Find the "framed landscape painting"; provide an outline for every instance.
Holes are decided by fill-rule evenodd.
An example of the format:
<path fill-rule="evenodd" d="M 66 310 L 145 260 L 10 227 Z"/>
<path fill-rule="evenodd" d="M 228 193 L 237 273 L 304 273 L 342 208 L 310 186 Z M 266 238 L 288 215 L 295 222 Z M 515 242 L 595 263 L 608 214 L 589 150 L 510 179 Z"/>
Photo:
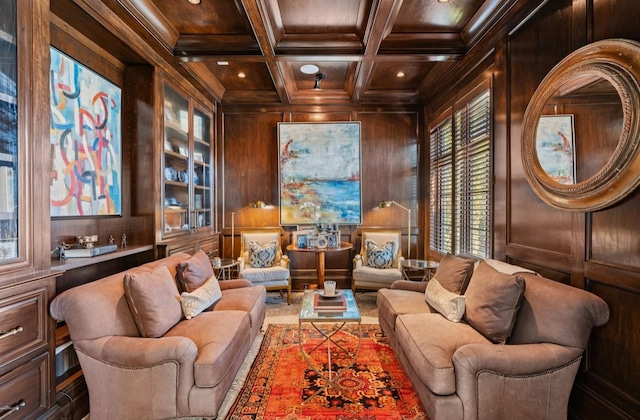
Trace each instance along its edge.
<path fill-rule="evenodd" d="M 541 116 L 538 124 L 536 135 L 536 151 L 539 163 L 548 176 L 560 184 L 575 184 L 575 166 L 574 159 L 575 155 L 574 144 L 574 132 L 573 115 L 569 114 L 561 115 L 545 115 Z"/>
<path fill-rule="evenodd" d="M 121 215 L 122 138 L 121 123 L 121 88 L 54 48 L 50 48 L 51 55 L 50 72 L 50 145 L 52 153 L 51 161 L 50 213 L 52 217 L 107 216 Z"/>
<path fill-rule="evenodd" d="M 281 225 L 326 224 L 360 224 L 362 216 L 361 201 L 361 167 L 360 122 L 335 122 L 331 123 L 278 123 L 280 219 Z"/>

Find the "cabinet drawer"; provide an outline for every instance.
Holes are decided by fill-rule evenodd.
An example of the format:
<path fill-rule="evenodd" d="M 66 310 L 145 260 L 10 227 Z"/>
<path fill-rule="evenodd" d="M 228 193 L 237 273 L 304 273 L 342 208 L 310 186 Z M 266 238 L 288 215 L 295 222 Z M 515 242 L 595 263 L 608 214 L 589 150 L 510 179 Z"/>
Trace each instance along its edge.
<path fill-rule="evenodd" d="M 182 252 L 187 253 L 193 255 L 197 250 L 195 243 L 180 243 L 178 244 L 172 244 L 167 247 L 167 256 Z"/>
<path fill-rule="evenodd" d="M 0 371 L 20 357 L 33 357 L 35 351 L 47 348 L 47 299 L 48 295 L 46 287 L 31 289 L 26 289 L 19 287 L 4 289 L 0 291 Z"/>
<path fill-rule="evenodd" d="M 218 237 L 216 234 L 213 238 L 201 240 L 199 244 L 199 249 L 206 253 L 210 259 L 211 259 L 219 254 L 219 248 Z"/>
<path fill-rule="evenodd" d="M 0 417 L 5 420 L 33 418 L 47 410 L 49 405 L 48 396 L 48 382 L 50 366 L 49 355 L 46 353 L 24 364 L 0 377 Z"/>

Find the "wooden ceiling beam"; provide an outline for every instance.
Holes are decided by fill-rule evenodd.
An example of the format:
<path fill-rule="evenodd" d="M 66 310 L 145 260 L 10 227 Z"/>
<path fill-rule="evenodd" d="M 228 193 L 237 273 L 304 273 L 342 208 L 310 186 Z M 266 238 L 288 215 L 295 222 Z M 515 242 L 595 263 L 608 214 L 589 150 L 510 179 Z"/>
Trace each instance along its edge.
<path fill-rule="evenodd" d="M 240 56 L 249 55 L 261 55 L 261 51 L 260 47 L 254 38 L 250 35 L 244 34 L 234 35 L 201 34 L 197 35 L 186 34 L 179 37 L 176 45 L 174 54 L 178 57 L 184 57 L 193 55 L 204 56 L 219 55 L 233 53 Z"/>
<path fill-rule="evenodd" d="M 242 5 L 253 29 L 255 35 L 274 83 L 277 92 L 280 99 L 283 104 L 290 104 L 289 93 L 287 90 L 287 85 L 275 59 L 274 46 L 271 44 L 266 25 L 268 21 L 266 11 L 262 10 L 258 3 L 259 0 L 242 0 Z M 261 5 L 264 9 L 264 5 L 261 1 Z"/>
<path fill-rule="evenodd" d="M 369 19 L 370 24 L 365 31 L 365 52 L 363 60 L 357 66 L 354 89 L 352 96 L 352 100 L 357 103 L 367 88 L 377 53 L 384 38 L 391 30 L 394 21 L 402 4 L 403 0 L 376 0 L 372 8 L 372 12 L 373 16 Z"/>

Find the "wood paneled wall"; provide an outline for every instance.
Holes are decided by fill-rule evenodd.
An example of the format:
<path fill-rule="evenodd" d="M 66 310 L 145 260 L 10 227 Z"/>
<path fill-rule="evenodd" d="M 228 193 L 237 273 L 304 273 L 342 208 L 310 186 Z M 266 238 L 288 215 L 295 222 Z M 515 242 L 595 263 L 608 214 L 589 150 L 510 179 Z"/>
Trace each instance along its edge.
<path fill-rule="evenodd" d="M 253 109 L 249 107 L 222 108 L 218 142 L 220 175 L 218 189 L 221 197 L 219 210 L 222 215 L 223 255 L 231 258 L 231 213 L 235 211 L 235 251 L 233 255 L 237 257 L 240 245 L 239 234 L 242 230 L 269 227 L 279 227 L 279 207 L 277 122 L 361 121 L 361 146 L 363 223 L 359 226 L 341 226 L 342 240 L 356 245 L 351 251 L 326 254 L 326 278 L 339 281 L 339 287 L 350 287 L 352 258 L 357 250 L 357 231 L 369 227 L 387 227 L 403 230 L 405 256 L 407 252 L 407 213 L 399 208 L 377 209 L 378 203 L 383 200 L 394 200 L 412 208 L 411 254 L 414 258 L 422 253 L 421 245 L 422 228 L 418 211 L 420 184 L 419 180 L 420 126 L 419 110 L 414 108 L 400 109 L 396 107 L 385 109 L 347 108 L 326 108 L 319 112 L 299 107 L 290 109 Z M 315 282 L 315 258 L 313 254 L 291 253 L 293 289 L 302 289 L 304 285 Z M 262 200 L 271 205 L 265 209 L 241 209 L 255 200 Z M 296 226 L 284 226 L 286 247 Z"/>
<path fill-rule="evenodd" d="M 494 257 L 531 268 L 550 278 L 587 290 L 603 298 L 610 305 L 611 315 L 608 324 L 594 330 L 573 391 L 570 406 L 570 417 L 584 419 L 640 418 L 640 229 L 640 191 L 636 191 L 615 206 L 593 213 L 577 213 L 558 210 L 546 205 L 536 196 L 526 180 L 522 164 L 520 142 L 523 114 L 537 86 L 551 68 L 572 51 L 586 44 L 600 39 L 618 37 L 640 40 L 636 0 L 601 1 L 595 0 L 554 0 L 546 3 L 532 15 L 525 16 L 488 37 L 473 55 L 493 54 L 494 100 L 494 169 L 495 173 L 494 232 Z M 588 171 L 593 171 L 593 166 L 612 145 L 600 144 L 598 133 L 578 127 L 582 132 L 576 139 L 577 159 L 590 161 L 580 165 Z M 466 73 L 478 72 L 478 60 L 468 59 L 448 81 L 453 88 L 432 98 L 426 108 L 427 118 L 449 98 L 459 94 L 458 78 Z M 609 105 L 603 105 L 602 114 L 611 112 Z M 564 110 L 569 113 L 580 112 L 575 108 Z"/>

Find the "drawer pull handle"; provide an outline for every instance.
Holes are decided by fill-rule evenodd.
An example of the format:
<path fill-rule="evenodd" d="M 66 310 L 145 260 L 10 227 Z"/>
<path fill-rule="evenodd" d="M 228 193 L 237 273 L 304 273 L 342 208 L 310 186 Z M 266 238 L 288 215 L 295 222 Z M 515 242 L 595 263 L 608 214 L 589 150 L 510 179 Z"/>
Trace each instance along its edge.
<path fill-rule="evenodd" d="M 23 327 L 19 326 L 9 331 L 0 333 L 0 340 L 11 336 L 19 333 L 23 331 L 24 330 Z"/>
<path fill-rule="evenodd" d="M 26 406 L 25 402 L 21 400 L 20 402 L 12 406 L 5 406 L 0 408 L 3 410 L 8 410 L 0 416 L 0 420 L 3 420 L 8 417 L 12 414 L 18 411 L 22 408 Z"/>

